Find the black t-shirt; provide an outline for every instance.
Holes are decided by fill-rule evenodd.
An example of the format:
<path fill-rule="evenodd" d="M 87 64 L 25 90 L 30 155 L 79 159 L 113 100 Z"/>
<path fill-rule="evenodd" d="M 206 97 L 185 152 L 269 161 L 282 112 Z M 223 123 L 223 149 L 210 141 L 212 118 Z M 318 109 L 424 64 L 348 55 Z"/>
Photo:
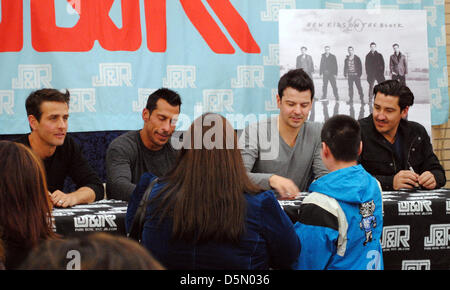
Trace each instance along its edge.
<path fill-rule="evenodd" d="M 100 179 L 97 174 L 89 164 L 83 155 L 80 146 L 68 135 L 67 135 L 62 146 L 57 146 L 54 154 L 43 161 L 45 167 L 48 190 L 52 192 L 59 190 L 63 191 L 65 178 L 68 176 L 71 178 L 78 188 L 86 186 L 94 190 L 96 196 L 95 200 L 101 200 L 104 196 L 104 188 Z M 31 148 L 28 138 L 29 134 L 26 134 L 15 140 L 14 141 L 25 145 Z"/>
<path fill-rule="evenodd" d="M 400 134 L 397 133 L 393 144 L 390 144 L 393 152 L 394 152 L 394 154 L 396 165 L 397 171 L 405 169 L 407 169 L 405 162 L 403 145 L 403 141 Z"/>

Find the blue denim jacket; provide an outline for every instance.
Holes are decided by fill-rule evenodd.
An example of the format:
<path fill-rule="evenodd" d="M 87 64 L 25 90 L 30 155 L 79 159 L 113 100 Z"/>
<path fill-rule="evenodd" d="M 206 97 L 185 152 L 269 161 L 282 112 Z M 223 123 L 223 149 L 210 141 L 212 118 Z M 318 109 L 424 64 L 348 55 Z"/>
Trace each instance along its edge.
<path fill-rule="evenodd" d="M 151 205 L 147 209 L 142 239 L 142 243 L 152 254 L 156 259 L 169 269 L 267 269 L 271 268 L 278 269 L 289 269 L 300 253 L 300 241 L 294 230 L 292 223 L 277 201 L 272 191 L 266 191 L 256 195 L 244 194 L 247 201 L 246 231 L 238 244 L 219 242 L 188 243 L 184 241 L 171 240 L 172 224 L 170 218 L 165 219 L 162 223 L 158 225 L 158 219 L 150 219 Z M 148 185 L 156 176 L 150 173 L 145 173 L 142 177 L 131 197 L 128 207 L 126 219 L 126 227 L 128 231 L 140 200 Z M 151 199 L 165 184 L 157 183 L 154 187 L 150 196 Z"/>

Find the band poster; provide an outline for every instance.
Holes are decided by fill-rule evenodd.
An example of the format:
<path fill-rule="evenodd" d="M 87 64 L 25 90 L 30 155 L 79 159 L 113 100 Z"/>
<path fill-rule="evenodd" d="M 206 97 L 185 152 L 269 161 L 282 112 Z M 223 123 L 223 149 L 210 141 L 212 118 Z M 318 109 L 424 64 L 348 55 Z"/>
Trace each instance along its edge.
<path fill-rule="evenodd" d="M 279 25 L 280 55 L 280 74 L 294 68 L 303 68 L 313 79 L 315 86 L 315 99 L 309 119 L 313 121 L 324 121 L 336 114 L 346 114 L 358 119 L 368 116 L 372 112 L 373 102 L 373 86 L 384 80 L 395 79 L 406 84 L 414 94 L 414 104 L 409 110 L 408 119 L 421 123 L 431 133 L 428 48 L 427 43 L 427 22 L 425 10 L 331 10 L 327 9 L 309 10 L 280 10 Z"/>

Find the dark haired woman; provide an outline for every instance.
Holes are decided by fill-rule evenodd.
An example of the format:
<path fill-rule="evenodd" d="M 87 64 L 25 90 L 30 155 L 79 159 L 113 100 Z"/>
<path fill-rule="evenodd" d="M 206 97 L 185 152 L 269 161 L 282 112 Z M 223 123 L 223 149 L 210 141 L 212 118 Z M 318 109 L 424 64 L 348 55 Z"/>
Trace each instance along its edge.
<path fill-rule="evenodd" d="M 241 156 L 235 131 L 225 118 L 219 115 L 209 113 L 197 118 L 183 137 L 183 145 L 176 167 L 156 183 L 149 198 L 142 238 L 143 245 L 168 269 L 254 269 L 289 268 L 300 252 L 300 242 L 294 231 L 292 223 L 279 204 L 271 190 L 263 192 L 249 180 Z M 131 223 L 140 200 L 149 183 L 156 177 L 150 173 L 146 173 L 142 177 L 130 200 L 127 213 L 127 230 L 130 230 Z"/>
<path fill-rule="evenodd" d="M 52 216 L 51 214 L 52 206 L 47 188 L 45 173 L 41 160 L 29 149 L 23 145 L 9 141 L 0 141 L 0 240 L 2 240 L 5 250 L 5 265 L 6 269 L 16 269 L 26 257 L 29 251 L 43 241 L 49 238 L 55 238 L 56 236 L 52 229 Z"/>

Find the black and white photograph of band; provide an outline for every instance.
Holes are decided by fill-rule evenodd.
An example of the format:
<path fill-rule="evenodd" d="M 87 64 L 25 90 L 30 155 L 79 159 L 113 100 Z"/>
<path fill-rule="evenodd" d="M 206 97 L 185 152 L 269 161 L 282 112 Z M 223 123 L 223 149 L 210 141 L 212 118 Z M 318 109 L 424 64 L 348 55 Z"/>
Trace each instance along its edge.
<path fill-rule="evenodd" d="M 308 120 L 323 122 L 335 114 L 346 114 L 358 119 L 368 116 L 373 111 L 373 88 L 377 83 L 390 79 L 396 79 L 410 88 L 414 95 L 414 104 L 409 110 L 408 119 L 423 124 L 430 134 L 431 128 L 429 78 L 429 62 L 426 10 L 338 10 L 322 9 L 318 10 L 282 9 L 279 15 L 279 44 L 280 76 L 292 69 L 302 68 L 310 75 L 314 83 L 315 91 L 313 106 Z"/>

